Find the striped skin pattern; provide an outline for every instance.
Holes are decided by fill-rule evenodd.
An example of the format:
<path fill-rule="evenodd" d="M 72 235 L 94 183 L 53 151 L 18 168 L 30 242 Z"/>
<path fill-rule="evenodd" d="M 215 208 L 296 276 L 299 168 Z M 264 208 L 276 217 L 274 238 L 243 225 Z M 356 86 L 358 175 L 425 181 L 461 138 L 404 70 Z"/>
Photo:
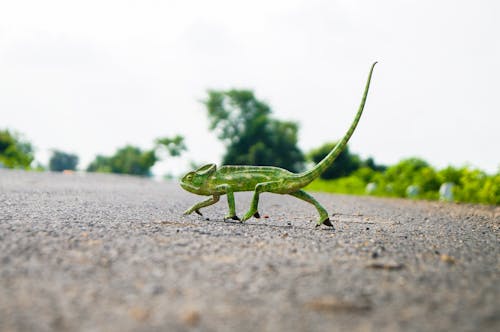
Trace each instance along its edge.
<path fill-rule="evenodd" d="M 209 196 L 209 198 L 192 206 L 183 214 L 190 214 L 194 212 L 201 215 L 200 209 L 216 203 L 223 194 L 227 196 L 229 212 L 225 219 L 241 220 L 236 214 L 235 207 L 234 192 L 247 191 L 254 191 L 250 207 L 246 214 L 241 219 L 242 223 L 253 216 L 259 219 L 258 205 L 260 193 L 265 192 L 280 194 L 288 194 L 305 201 L 315 206 L 319 214 L 319 219 L 316 226 L 325 225 L 333 227 L 326 210 L 321 206 L 319 202 L 301 189 L 321 175 L 334 161 L 346 146 L 357 125 L 362 114 L 368 93 L 375 62 L 371 67 L 366 84 L 360 106 L 350 127 L 340 142 L 331 150 L 327 156 L 311 169 L 302 173 L 293 173 L 281 168 L 269 166 L 223 166 L 218 169 L 215 164 L 208 164 L 186 174 L 181 180 L 180 184 L 184 190 L 200 195 Z"/>

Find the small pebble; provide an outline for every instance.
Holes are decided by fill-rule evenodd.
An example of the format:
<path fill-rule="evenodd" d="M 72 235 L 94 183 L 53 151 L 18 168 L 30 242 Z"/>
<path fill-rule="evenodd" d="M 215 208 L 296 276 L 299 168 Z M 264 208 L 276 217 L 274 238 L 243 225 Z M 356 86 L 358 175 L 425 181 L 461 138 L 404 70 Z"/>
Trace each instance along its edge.
<path fill-rule="evenodd" d="M 193 327 L 198 325 L 200 321 L 201 317 L 199 312 L 195 310 L 188 310 L 183 314 L 182 319 L 186 325 L 191 326 Z"/>
<path fill-rule="evenodd" d="M 148 320 L 150 316 L 150 312 L 147 309 L 135 306 L 129 309 L 129 315 L 136 320 L 142 322 Z"/>
<path fill-rule="evenodd" d="M 446 254 L 442 254 L 441 256 L 440 254 L 440 260 L 451 265 L 451 264 L 455 264 L 456 262 L 455 258 Z"/>

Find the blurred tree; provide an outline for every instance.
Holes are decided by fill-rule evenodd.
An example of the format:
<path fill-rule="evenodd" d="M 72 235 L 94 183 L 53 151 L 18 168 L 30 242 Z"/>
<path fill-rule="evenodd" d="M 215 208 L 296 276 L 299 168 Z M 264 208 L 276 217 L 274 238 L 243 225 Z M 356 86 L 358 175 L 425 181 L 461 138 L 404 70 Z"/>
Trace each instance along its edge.
<path fill-rule="evenodd" d="M 229 90 L 227 91 L 208 91 L 208 98 L 204 103 L 207 108 L 210 125 L 210 130 L 215 131 L 219 137 L 226 145 L 226 152 L 221 163 L 235 165 L 264 165 L 281 167 L 293 171 L 300 171 L 303 166 L 304 157 L 297 145 L 298 124 L 291 122 L 286 122 L 277 120 L 270 117 L 271 111 L 270 107 L 265 103 L 256 99 L 252 91 L 248 90 Z"/>
<path fill-rule="evenodd" d="M 79 160 L 78 156 L 74 154 L 71 154 L 56 150 L 52 150 L 52 155 L 49 161 L 49 169 L 52 171 L 58 171 L 60 172 L 66 170 L 75 170 Z"/>
<path fill-rule="evenodd" d="M 88 166 L 86 170 L 88 172 L 112 173 L 111 164 L 111 157 L 104 156 L 100 155 L 97 155 L 94 160 Z"/>
<path fill-rule="evenodd" d="M 354 171 L 358 169 L 363 165 L 358 155 L 350 153 L 348 146 L 346 146 L 344 150 L 339 154 L 337 158 L 334 162 L 320 177 L 324 179 L 333 179 L 342 177 L 350 175 Z M 326 143 L 318 148 L 314 149 L 308 153 L 308 159 L 316 164 L 322 160 L 336 145 L 336 142 Z"/>
<path fill-rule="evenodd" d="M 20 168 L 29 169 L 31 164 L 34 159 L 34 152 L 31 143 L 22 139 L 19 134 L 12 132 L 8 130 L 0 130 L 0 165 L 9 168 Z"/>
<path fill-rule="evenodd" d="M 184 142 L 184 137 L 180 136 L 181 135 L 177 135 L 172 138 L 166 137 L 162 138 L 158 138 L 155 140 L 156 148 L 157 152 L 159 149 L 160 151 L 164 149 L 169 155 L 174 157 L 176 156 L 180 156 L 182 152 L 187 150 L 187 148 Z"/>
<path fill-rule="evenodd" d="M 151 172 L 150 170 L 157 160 L 154 150 L 148 150 L 144 151 L 137 147 L 129 145 L 119 149 L 112 157 L 101 156 L 97 156 L 95 160 L 88 166 L 87 171 L 92 172 L 109 172 L 121 174 L 127 174 L 143 176 L 150 176 Z"/>
<path fill-rule="evenodd" d="M 128 145 L 117 150 L 113 156 L 105 156 L 99 155 L 91 162 L 87 168 L 87 172 L 97 172 L 110 173 L 127 174 L 143 176 L 151 176 L 151 169 L 155 163 L 161 159 L 158 155 L 163 149 L 171 156 L 178 156 L 187 149 L 184 143 L 184 138 L 178 135 L 171 138 L 166 137 L 156 139 L 154 148 L 150 150 L 143 150 L 138 147 Z"/>
<path fill-rule="evenodd" d="M 379 164 L 376 164 L 373 158 L 371 157 L 370 157 L 363 161 L 363 166 L 367 167 L 375 171 L 380 172 L 384 172 L 387 168 L 387 166 Z"/>

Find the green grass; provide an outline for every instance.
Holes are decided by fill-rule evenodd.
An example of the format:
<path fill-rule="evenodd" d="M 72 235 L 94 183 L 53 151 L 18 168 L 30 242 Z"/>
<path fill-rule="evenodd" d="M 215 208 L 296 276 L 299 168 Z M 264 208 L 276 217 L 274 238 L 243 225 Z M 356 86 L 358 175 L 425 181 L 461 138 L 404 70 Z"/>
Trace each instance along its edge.
<path fill-rule="evenodd" d="M 457 202 L 486 204 L 491 205 L 500 205 L 500 174 L 490 175 L 478 170 L 465 168 L 457 169 L 449 168 L 437 172 L 427 166 L 420 170 L 408 172 L 395 172 L 396 177 L 389 172 L 382 173 L 364 170 L 359 170 L 346 177 L 330 180 L 318 179 L 309 184 L 305 189 L 311 191 L 348 194 L 361 195 L 368 195 L 386 197 L 407 197 L 407 188 L 411 185 L 417 187 L 418 191 L 412 199 L 439 200 L 439 188 L 443 182 L 454 182 L 453 193 L 453 201 Z M 366 191 L 367 183 L 373 183 L 377 186 L 369 195 Z"/>
<path fill-rule="evenodd" d="M 365 187 L 366 189 L 366 184 L 361 178 L 351 176 L 332 180 L 328 180 L 318 179 L 314 181 L 305 188 L 307 190 L 314 191 L 335 193 L 352 194 L 361 195 L 366 194 Z"/>

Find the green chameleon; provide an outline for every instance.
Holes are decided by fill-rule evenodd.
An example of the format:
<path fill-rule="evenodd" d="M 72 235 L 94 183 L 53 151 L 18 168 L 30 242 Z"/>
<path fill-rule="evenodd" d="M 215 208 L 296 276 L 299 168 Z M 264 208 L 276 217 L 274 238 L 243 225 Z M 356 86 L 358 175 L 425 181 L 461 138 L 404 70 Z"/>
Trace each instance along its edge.
<path fill-rule="evenodd" d="M 211 197 L 194 205 L 183 213 L 190 214 L 194 212 L 201 215 L 200 209 L 209 206 L 218 202 L 221 195 L 226 194 L 229 208 L 229 212 L 225 219 L 240 220 L 236 214 L 234 192 L 249 191 L 254 192 L 250 208 L 240 221 L 245 221 L 252 217 L 260 218 L 258 210 L 259 195 L 264 192 L 280 194 L 288 194 L 314 205 L 320 216 L 316 227 L 322 224 L 333 227 L 327 212 L 316 199 L 301 189 L 323 173 L 343 150 L 354 131 L 360 119 L 366 100 L 374 67 L 377 61 L 371 67 L 360 106 L 350 127 L 340 142 L 330 151 L 328 155 L 313 168 L 302 173 L 293 173 L 281 168 L 269 166 L 223 166 L 217 170 L 216 164 L 208 164 L 186 174 L 181 180 L 182 188 L 192 193 Z"/>

